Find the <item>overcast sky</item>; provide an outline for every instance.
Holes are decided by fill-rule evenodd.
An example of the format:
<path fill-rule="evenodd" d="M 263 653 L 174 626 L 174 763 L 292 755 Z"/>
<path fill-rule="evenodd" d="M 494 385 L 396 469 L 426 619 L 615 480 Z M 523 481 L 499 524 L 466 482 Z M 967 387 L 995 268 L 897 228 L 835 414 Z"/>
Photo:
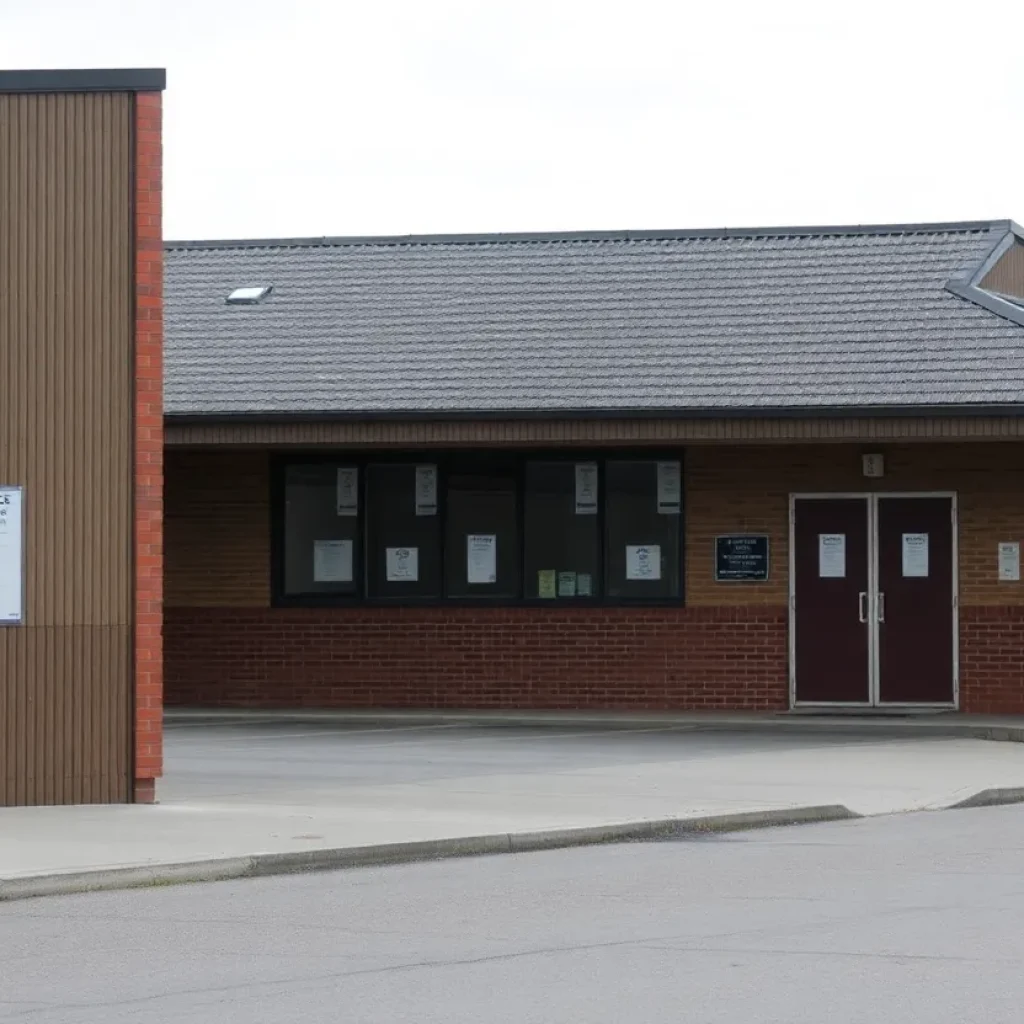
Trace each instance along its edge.
<path fill-rule="evenodd" d="M 1024 217 L 1024 66 L 1017 53 L 1024 31 L 1024 5 L 859 0 L 840 3 L 661 0 L 513 0 L 0 0 L 0 67 L 167 67 L 165 141 L 165 232 L 168 238 L 192 238 L 821 224 Z"/>

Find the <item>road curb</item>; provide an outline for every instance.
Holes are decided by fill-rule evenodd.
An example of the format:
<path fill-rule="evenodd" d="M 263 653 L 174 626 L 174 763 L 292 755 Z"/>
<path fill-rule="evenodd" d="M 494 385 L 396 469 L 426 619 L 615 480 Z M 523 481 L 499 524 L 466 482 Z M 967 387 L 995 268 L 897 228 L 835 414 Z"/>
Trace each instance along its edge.
<path fill-rule="evenodd" d="M 744 831 L 753 829 L 856 819 L 862 816 L 844 806 L 835 804 L 683 818 L 630 821 L 606 825 L 452 838 L 438 840 L 255 855 L 172 864 L 117 868 L 0 880 L 0 902 L 43 896 L 66 895 L 137 888 L 394 865 L 462 857 L 532 852 L 604 844 L 646 841 L 706 833 Z"/>
<path fill-rule="evenodd" d="M 658 712 L 518 711 L 485 712 L 466 710 L 434 711 L 322 709 L 262 710 L 234 709 L 172 708 L 165 710 L 165 725 L 170 728 L 192 725 L 237 725 L 271 721 L 297 723 L 419 727 L 458 726 L 597 729 L 610 731 L 665 728 L 672 731 L 851 735 L 898 739 L 923 737 L 971 739 L 1024 743 L 1024 724 L 980 720 L 943 713 L 930 713 L 905 717 L 871 717 L 848 714 L 765 713 L 760 715 Z"/>
<path fill-rule="evenodd" d="M 982 790 L 963 800 L 944 808 L 951 810 L 990 807 L 1024 803 L 1024 787 L 996 787 Z"/>

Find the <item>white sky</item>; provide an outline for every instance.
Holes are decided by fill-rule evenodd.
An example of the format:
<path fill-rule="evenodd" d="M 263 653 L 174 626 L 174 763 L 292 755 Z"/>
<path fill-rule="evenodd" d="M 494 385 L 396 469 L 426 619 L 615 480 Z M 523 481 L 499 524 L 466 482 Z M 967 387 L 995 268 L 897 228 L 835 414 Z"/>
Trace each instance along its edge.
<path fill-rule="evenodd" d="M 961 2 L 737 0 L 545 0 L 0 0 L 0 67 L 167 67 L 165 139 L 165 235 L 174 238 L 744 226 L 1024 217 L 1024 64 L 1016 54 L 1024 34 L 1024 4 L 971 5 Z"/>

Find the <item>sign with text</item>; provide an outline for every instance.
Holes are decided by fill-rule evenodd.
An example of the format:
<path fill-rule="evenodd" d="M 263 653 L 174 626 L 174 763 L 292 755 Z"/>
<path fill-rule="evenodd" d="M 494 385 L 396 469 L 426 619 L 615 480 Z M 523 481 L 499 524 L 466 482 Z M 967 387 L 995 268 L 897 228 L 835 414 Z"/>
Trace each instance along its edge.
<path fill-rule="evenodd" d="M 765 535 L 728 535 L 716 537 L 715 566 L 715 580 L 721 582 L 738 581 L 742 582 L 767 581 L 769 572 L 769 538 Z"/>
<path fill-rule="evenodd" d="M 23 599 L 24 593 L 23 566 L 22 489 L 18 487 L 0 487 L 0 625 L 17 625 L 23 623 Z"/>

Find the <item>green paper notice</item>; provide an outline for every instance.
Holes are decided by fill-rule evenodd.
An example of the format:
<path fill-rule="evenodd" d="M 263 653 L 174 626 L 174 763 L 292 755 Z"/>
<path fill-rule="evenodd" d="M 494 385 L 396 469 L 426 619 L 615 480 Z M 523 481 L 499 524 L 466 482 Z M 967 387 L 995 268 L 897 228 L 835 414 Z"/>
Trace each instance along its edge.
<path fill-rule="evenodd" d="M 577 574 L 574 572 L 559 572 L 557 580 L 558 592 L 558 597 L 575 597 L 577 593 Z"/>
<path fill-rule="evenodd" d="M 556 598 L 557 574 L 556 570 L 538 570 L 538 596 L 541 598 Z"/>

